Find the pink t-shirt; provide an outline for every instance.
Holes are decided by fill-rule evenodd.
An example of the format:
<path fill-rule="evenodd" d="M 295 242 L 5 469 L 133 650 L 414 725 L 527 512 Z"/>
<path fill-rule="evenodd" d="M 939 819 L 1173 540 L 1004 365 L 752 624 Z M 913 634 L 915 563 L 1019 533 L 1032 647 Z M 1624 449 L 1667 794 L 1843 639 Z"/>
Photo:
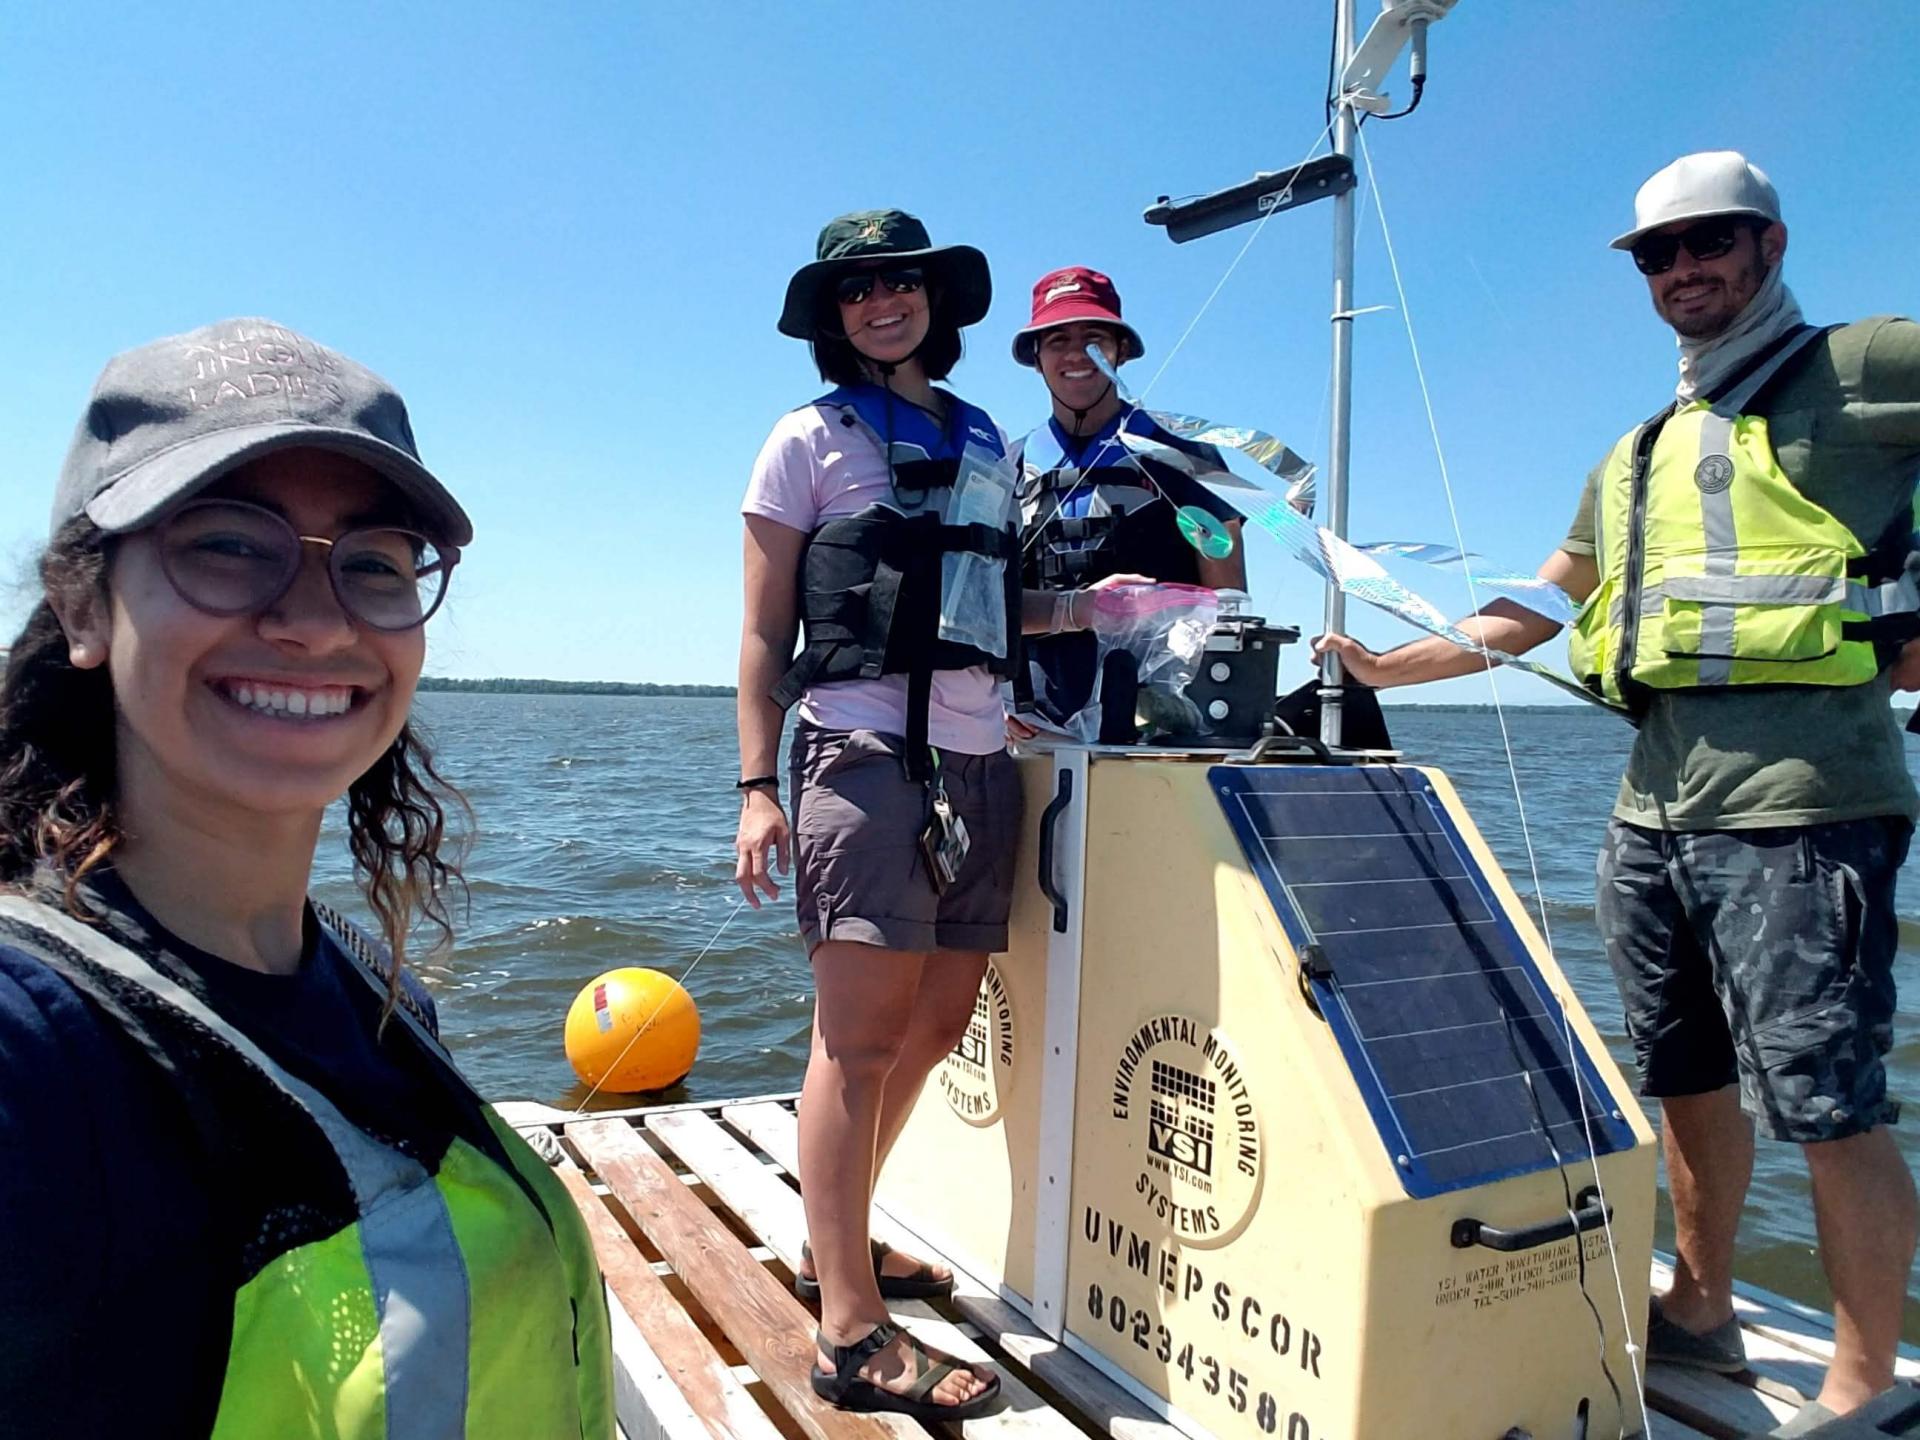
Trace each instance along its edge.
<path fill-rule="evenodd" d="M 841 425 L 839 409 L 808 405 L 780 418 L 758 456 L 742 507 L 743 514 L 760 516 L 808 534 L 824 520 L 852 515 L 877 502 L 892 502 L 892 486 L 881 451 L 864 429 Z M 997 681 L 984 666 L 933 673 L 927 734 L 933 745 L 964 754 L 991 754 L 1005 749 L 1005 711 Z M 796 706 L 801 721 L 827 729 L 867 729 L 898 735 L 906 728 L 906 676 L 889 675 L 814 685 L 805 691 Z"/>

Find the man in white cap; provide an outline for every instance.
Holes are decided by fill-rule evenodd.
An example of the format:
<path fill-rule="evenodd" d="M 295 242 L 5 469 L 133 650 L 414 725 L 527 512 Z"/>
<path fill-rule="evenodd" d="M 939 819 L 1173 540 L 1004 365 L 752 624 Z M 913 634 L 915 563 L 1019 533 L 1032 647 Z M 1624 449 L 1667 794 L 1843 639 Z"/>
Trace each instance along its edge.
<path fill-rule="evenodd" d="M 1895 883 L 1919 805 L 1890 703 L 1891 690 L 1920 688 L 1913 506 L 1920 472 L 1920 325 L 1885 317 L 1823 329 L 1806 325 L 1781 273 L 1788 238 L 1773 185 L 1739 153 L 1687 154 L 1652 177 L 1636 195 L 1635 226 L 1612 244 L 1630 252 L 1679 348 L 1679 380 L 1672 404 L 1621 438 L 1589 477 L 1571 532 L 1538 572 L 1584 602 L 1569 648 L 1576 674 L 1639 726 L 1600 860 L 1597 914 L 1648 1094 L 1660 1100 L 1676 1231 L 1675 1282 L 1650 1315 L 1649 1358 L 1731 1372 L 1746 1362 L 1732 1303 L 1734 1241 L 1753 1167 L 1753 1123 L 1805 1150 L 1823 1263 L 1835 1297 L 1836 1352 L 1820 1397 L 1775 1435 L 1799 1435 L 1890 1386 L 1920 1212 L 1913 1183 L 1888 1128 L 1898 1115 L 1884 1076 L 1894 1017 Z M 1435 638 L 1376 655 L 1344 635 L 1316 641 L 1366 685 L 1400 685 L 1476 672 L 1485 658 Z M 1503 600 L 1459 626 L 1491 648 L 1517 654 L 1548 640 L 1559 626 Z"/>

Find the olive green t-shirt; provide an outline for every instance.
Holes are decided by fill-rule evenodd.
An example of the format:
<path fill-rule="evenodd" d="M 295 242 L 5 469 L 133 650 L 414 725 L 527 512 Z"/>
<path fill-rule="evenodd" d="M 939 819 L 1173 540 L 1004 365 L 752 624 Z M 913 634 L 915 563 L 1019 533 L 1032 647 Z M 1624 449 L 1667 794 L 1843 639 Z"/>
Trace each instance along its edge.
<path fill-rule="evenodd" d="M 1638 732 L 1614 810 L 1616 817 L 1649 828 L 1682 831 L 1800 825 L 1876 816 L 1914 817 L 1920 812 L 1885 674 L 1866 686 L 1657 691 Z M 1920 468 L 1920 324 L 1880 316 L 1843 327 L 1815 343 L 1763 407 L 1779 465 L 1801 493 L 1833 514 L 1869 547 L 1891 527 L 1908 525 Z M 1573 524 L 1561 548 L 1574 555 L 1595 555 L 1593 513 L 1604 461 L 1590 473 Z"/>

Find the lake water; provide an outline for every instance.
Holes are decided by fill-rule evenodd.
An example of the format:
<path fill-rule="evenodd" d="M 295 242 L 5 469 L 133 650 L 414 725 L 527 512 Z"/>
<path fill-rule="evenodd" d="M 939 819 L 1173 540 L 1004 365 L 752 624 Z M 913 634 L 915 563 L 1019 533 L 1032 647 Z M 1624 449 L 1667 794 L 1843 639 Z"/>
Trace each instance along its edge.
<path fill-rule="evenodd" d="M 420 967 L 439 1002 L 443 1035 L 484 1094 L 576 1107 L 585 1097 L 562 1052 L 562 1019 L 578 990 L 601 971 L 623 965 L 651 966 L 677 976 L 721 932 L 688 982 L 703 1020 L 700 1059 L 686 1082 L 661 1100 L 704 1100 L 798 1088 L 809 1021 L 809 976 L 788 900 L 736 916 L 730 845 L 739 806 L 730 784 L 737 774 L 732 700 L 545 695 L 429 694 L 417 702 L 446 774 L 469 795 L 480 823 L 467 867 L 472 900 L 452 959 Z M 1625 725 L 1585 709 L 1563 715 L 1515 714 L 1508 721 L 1552 937 L 1562 966 L 1620 1062 L 1631 1070 L 1618 1001 L 1593 924 L 1593 860 L 1631 737 Z M 1527 849 L 1495 715 L 1389 711 L 1396 742 L 1412 760 L 1441 766 L 1453 780 L 1524 901 L 1533 903 Z M 1798 1149 L 1763 1141 L 1740 1245 L 1742 1277 L 1827 1309 L 1830 1303 L 1813 1251 L 1811 1201 Z M 1920 1097 L 1920 870 L 1911 864 L 1902 891 L 1901 1013 L 1890 1071 L 1895 1094 Z M 346 899 L 344 846 L 323 843 L 321 894 Z M 1920 1166 L 1920 1138 L 1912 1123 L 1896 1130 L 1910 1165 Z M 1908 1300 L 1906 1338 L 1920 1342 L 1920 1300 Z M 595 1104 L 633 1104 L 629 1097 L 599 1097 Z M 1671 1244 L 1663 1206 L 1660 1244 Z"/>

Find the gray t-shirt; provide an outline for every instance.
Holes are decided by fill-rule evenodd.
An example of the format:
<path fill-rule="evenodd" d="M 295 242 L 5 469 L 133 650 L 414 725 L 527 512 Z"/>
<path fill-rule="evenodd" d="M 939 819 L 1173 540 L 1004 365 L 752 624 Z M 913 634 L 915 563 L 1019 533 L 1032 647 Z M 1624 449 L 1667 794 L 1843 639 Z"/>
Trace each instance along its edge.
<path fill-rule="evenodd" d="M 1681 831 L 1803 825 L 1875 816 L 1917 816 L 1920 801 L 1906 766 L 1903 737 L 1890 707 L 1890 687 L 1885 675 L 1863 686 L 1657 692 L 1638 732 L 1613 814 L 1648 828 Z M 1816 343 L 1763 407 L 1780 466 L 1802 494 L 1834 515 L 1866 544 L 1910 520 L 1916 481 L 1920 479 L 1920 324 L 1879 316 L 1843 327 Z M 1572 527 L 1560 548 L 1572 554 L 1595 555 L 1593 510 L 1604 462 L 1589 474 Z"/>

